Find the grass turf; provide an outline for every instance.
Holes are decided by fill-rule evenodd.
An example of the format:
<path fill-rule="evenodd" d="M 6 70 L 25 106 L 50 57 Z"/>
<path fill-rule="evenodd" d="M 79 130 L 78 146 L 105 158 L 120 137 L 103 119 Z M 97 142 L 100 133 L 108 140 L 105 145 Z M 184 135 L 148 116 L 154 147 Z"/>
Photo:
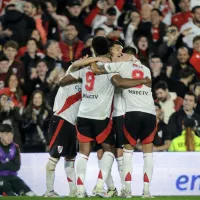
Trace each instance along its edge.
<path fill-rule="evenodd" d="M 8 200 L 16 200 L 14 199 L 19 200 L 51 200 L 56 199 L 69 200 L 73 199 L 71 200 L 78 200 L 78 198 L 61 197 L 59 198 L 52 198 L 36 197 L 6 197 L 2 199 L 3 200 L 3 199 Z M 200 200 L 200 196 L 168 196 L 164 197 L 158 196 L 154 198 L 156 199 L 154 200 Z M 101 199 L 103 198 L 95 197 L 90 197 L 88 198 L 84 198 L 81 200 L 96 200 Z M 109 200 L 118 200 L 123 198 L 117 197 L 115 198 L 109 198 Z M 134 197 L 136 196 L 132 197 L 131 199 L 135 200 L 139 199 L 138 200 L 142 198 L 140 197 Z"/>

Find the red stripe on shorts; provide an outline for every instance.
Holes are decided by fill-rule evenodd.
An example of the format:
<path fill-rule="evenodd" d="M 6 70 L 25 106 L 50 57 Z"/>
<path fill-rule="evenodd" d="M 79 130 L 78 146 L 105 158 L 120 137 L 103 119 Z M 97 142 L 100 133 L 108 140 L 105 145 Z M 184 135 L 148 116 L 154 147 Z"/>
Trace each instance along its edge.
<path fill-rule="evenodd" d="M 157 131 L 157 123 L 156 126 L 152 133 L 146 138 L 142 141 L 142 144 L 149 144 L 153 142 L 155 135 Z"/>
<path fill-rule="evenodd" d="M 83 135 L 79 132 L 77 126 L 75 126 L 76 128 L 77 134 L 77 138 L 79 142 L 85 143 L 90 142 L 95 140 L 91 138 Z"/>
<path fill-rule="evenodd" d="M 79 92 L 75 94 L 68 97 L 65 102 L 63 106 L 60 111 L 57 112 L 58 115 L 65 111 L 66 110 L 72 105 L 81 99 L 81 92 Z"/>
<path fill-rule="evenodd" d="M 131 135 L 127 130 L 125 126 L 126 125 L 124 125 L 123 124 L 124 134 L 127 139 L 129 143 L 130 144 L 134 146 L 135 146 L 137 142 L 134 138 L 133 139 Z"/>
<path fill-rule="evenodd" d="M 99 144 L 103 143 L 103 141 L 107 138 L 111 131 L 112 127 L 112 118 L 110 118 L 108 125 L 96 138 L 97 143 Z"/>
<path fill-rule="evenodd" d="M 63 119 L 61 120 L 59 120 L 59 122 L 55 132 L 54 131 L 53 138 L 52 136 L 49 146 L 50 150 L 53 145 L 59 132 L 63 125 L 64 121 Z"/>

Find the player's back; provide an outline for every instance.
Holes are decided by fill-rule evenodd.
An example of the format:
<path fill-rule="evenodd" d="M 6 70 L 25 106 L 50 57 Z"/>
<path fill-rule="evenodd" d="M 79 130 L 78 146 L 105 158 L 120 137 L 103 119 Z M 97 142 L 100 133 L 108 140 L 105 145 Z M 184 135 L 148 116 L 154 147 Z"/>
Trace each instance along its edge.
<path fill-rule="evenodd" d="M 75 84 L 69 85 L 64 87 L 60 87 L 55 98 L 53 110 L 54 111 L 54 115 L 59 116 L 62 118 L 75 125 L 76 123 L 77 116 L 81 99 L 81 83 L 77 83 Z"/>
<path fill-rule="evenodd" d="M 81 117 L 92 119 L 100 119 L 98 120 L 104 119 L 110 116 L 112 100 L 113 100 L 114 88 L 110 80 L 114 74 L 94 75 L 90 68 L 89 67 L 83 69 L 80 75 L 80 77 L 82 80 L 82 99 L 81 104 L 79 110 L 78 116 Z"/>

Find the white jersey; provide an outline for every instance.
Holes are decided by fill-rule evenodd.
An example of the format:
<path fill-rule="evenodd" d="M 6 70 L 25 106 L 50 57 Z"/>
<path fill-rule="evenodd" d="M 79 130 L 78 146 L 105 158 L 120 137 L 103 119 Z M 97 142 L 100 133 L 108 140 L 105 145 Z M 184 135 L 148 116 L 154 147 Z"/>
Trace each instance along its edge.
<path fill-rule="evenodd" d="M 77 79 L 81 78 L 82 80 L 82 100 L 79 109 L 78 116 L 80 117 L 92 119 L 102 120 L 110 117 L 111 111 L 111 106 L 113 99 L 114 91 L 114 87 L 111 82 L 111 79 L 114 74 L 94 75 L 90 68 L 86 66 L 86 68 L 80 70 L 76 72 L 71 73 L 72 76 Z"/>
<path fill-rule="evenodd" d="M 81 83 L 77 83 L 75 84 L 69 85 L 64 87 L 60 87 L 55 98 L 53 110 L 54 111 L 54 115 L 58 116 L 64 119 L 74 125 L 76 124 L 77 116 L 81 99 Z"/>
<path fill-rule="evenodd" d="M 154 100 L 153 100 L 151 88 L 144 85 L 140 85 L 132 88 L 126 89 L 123 90 L 123 96 L 125 103 L 125 112 L 136 111 L 138 111 L 148 113 L 155 115 L 155 111 Z M 142 78 L 149 77 L 151 80 L 151 74 L 149 69 L 143 65 L 138 63 L 137 64 L 132 61 L 127 62 L 109 63 L 105 64 L 105 70 L 110 73 L 118 72 L 123 78 Z"/>
<path fill-rule="evenodd" d="M 115 88 L 114 97 L 114 103 L 112 116 L 115 117 L 121 116 L 125 114 L 125 108 L 124 99 L 122 97 L 122 89 L 120 88 Z"/>

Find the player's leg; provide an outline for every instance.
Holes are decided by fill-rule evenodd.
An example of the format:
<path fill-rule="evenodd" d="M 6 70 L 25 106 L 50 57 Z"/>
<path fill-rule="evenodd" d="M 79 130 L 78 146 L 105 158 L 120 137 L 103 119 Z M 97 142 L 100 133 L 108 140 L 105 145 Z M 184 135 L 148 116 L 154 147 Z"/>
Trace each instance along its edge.
<path fill-rule="evenodd" d="M 84 185 L 86 170 L 87 163 L 89 155 L 91 151 L 92 145 L 91 143 L 94 139 L 92 133 L 91 125 L 90 121 L 92 121 L 90 119 L 78 117 L 77 122 L 78 139 L 79 143 L 79 153 L 76 159 L 76 173 L 77 191 L 77 197 L 81 198 L 86 197 L 86 190 Z"/>
<path fill-rule="evenodd" d="M 140 122 L 138 114 L 138 112 L 127 112 L 124 119 L 124 135 L 125 135 L 124 139 L 123 158 L 123 171 L 124 177 L 123 175 L 124 186 L 124 190 L 122 190 L 122 197 L 130 198 L 132 195 L 131 189 L 132 175 L 132 164 L 133 148 L 136 144 L 137 139 L 140 127 Z"/>
<path fill-rule="evenodd" d="M 156 118 L 155 116 L 150 114 L 144 113 L 143 120 L 142 119 L 143 124 L 141 132 L 140 140 L 142 141 L 143 157 L 144 161 L 143 172 L 143 184 L 144 182 L 143 189 L 143 198 L 152 198 L 152 195 L 151 195 L 149 190 L 150 184 L 152 178 L 153 170 L 153 145 L 152 143 L 157 129 L 156 124 Z"/>
<path fill-rule="evenodd" d="M 37 196 L 29 187 L 23 180 L 16 176 L 13 176 L 11 180 L 10 181 L 11 184 L 14 192 L 19 195 L 22 196 Z"/>
<path fill-rule="evenodd" d="M 5 196 L 16 196 L 16 194 L 15 194 L 10 182 L 8 180 L 7 181 L 5 177 L 0 177 L 0 195 Z"/>
<path fill-rule="evenodd" d="M 76 188 L 76 181 L 75 166 L 74 168 L 75 162 L 75 158 L 77 154 L 77 135 L 75 126 L 68 122 L 66 122 L 63 128 L 65 129 L 65 138 L 63 137 L 65 144 L 63 148 L 62 156 L 64 156 L 65 157 L 64 162 L 64 168 L 68 182 L 70 191 L 69 196 L 72 197 L 76 196 L 77 189 Z"/>
<path fill-rule="evenodd" d="M 53 116 L 51 120 L 48 134 L 49 136 L 49 142 L 48 140 L 49 146 L 49 152 L 50 156 L 47 162 L 46 167 L 46 190 L 45 197 L 54 197 L 59 196 L 54 190 L 55 169 L 60 157 L 59 152 L 61 151 L 63 147 L 58 148 L 60 133 L 61 130 L 64 124 L 64 120 L 62 118 L 55 116 Z"/>

